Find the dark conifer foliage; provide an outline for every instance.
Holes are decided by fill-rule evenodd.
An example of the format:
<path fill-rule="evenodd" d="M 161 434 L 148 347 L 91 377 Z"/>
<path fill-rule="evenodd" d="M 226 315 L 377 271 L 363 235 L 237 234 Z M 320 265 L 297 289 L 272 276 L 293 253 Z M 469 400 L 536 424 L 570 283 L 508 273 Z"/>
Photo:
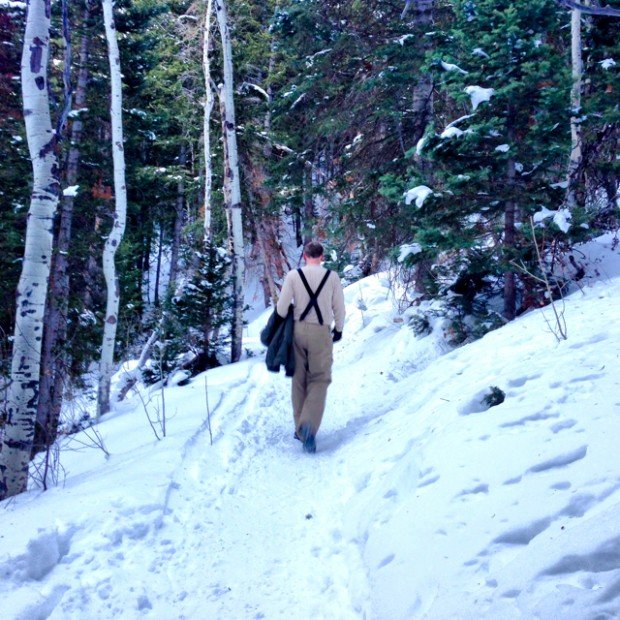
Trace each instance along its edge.
<path fill-rule="evenodd" d="M 566 154 L 569 147 L 569 76 L 565 58 L 566 45 L 554 34 L 561 31 L 561 17 L 552 1 L 542 0 L 524 4 L 490 1 L 454 3 L 454 20 L 447 31 L 438 35 L 427 61 L 428 70 L 433 72 L 438 89 L 446 104 L 418 148 L 409 185 L 423 185 L 433 191 L 424 201 L 412 200 L 406 212 L 414 237 L 423 251 L 412 256 L 430 261 L 435 293 L 459 293 L 466 312 L 471 312 L 471 303 L 478 293 L 488 292 L 493 285 L 506 286 L 508 280 L 518 277 L 516 262 L 536 273 L 527 221 L 544 205 L 560 205 L 563 197 L 562 183 L 566 174 Z M 511 293 L 504 292 L 504 317 L 513 318 L 520 303 L 519 283 Z"/>
<path fill-rule="evenodd" d="M 12 331 L 15 309 L 15 289 L 21 268 L 20 262 L 23 252 L 25 221 L 29 196 L 29 178 L 31 171 L 22 113 L 22 104 L 20 96 L 20 70 L 21 42 L 24 26 L 24 10 L 3 9 L 0 13 L 0 162 L 0 248 L 0 269 L 3 275 L 0 284 L 0 341 L 4 353 L 8 346 L 7 337 Z M 6 359 L 2 356 L 1 372 L 5 371 L 4 363 Z"/>
<path fill-rule="evenodd" d="M 183 371 L 189 377 L 210 368 L 220 365 L 225 358 L 224 351 L 229 342 L 226 327 L 232 318 L 230 286 L 231 280 L 229 273 L 230 261 L 225 249 L 208 243 L 205 248 L 193 253 L 194 270 L 188 282 L 184 283 L 177 294 L 172 294 L 164 305 L 161 335 L 155 345 L 151 362 L 144 368 L 143 375 L 147 383 L 162 381 L 166 382 L 175 371 Z"/>
<path fill-rule="evenodd" d="M 345 270 L 348 281 L 397 265 L 407 291 L 403 305 L 437 297 L 455 321 L 453 342 L 460 343 L 550 300 L 535 278 L 551 270 L 574 243 L 618 224 L 620 20 L 609 16 L 582 16 L 583 66 L 581 109 L 571 110 L 570 12 L 554 0 L 357 1 L 313 0 L 229 1 L 233 53 L 236 115 L 247 262 L 258 264 L 266 304 L 272 302 L 289 267 L 282 240 L 292 236 L 299 245 L 315 236 L 325 241 L 332 269 Z M 229 333 L 229 275 L 220 246 L 227 247 L 227 221 L 223 207 L 221 121 L 216 101 L 210 127 L 213 183 L 211 244 L 203 243 L 205 167 L 203 148 L 203 32 L 205 3 L 185 0 L 117 0 L 116 18 L 122 62 L 128 218 L 126 234 L 117 255 L 121 294 L 117 349 L 118 360 L 136 356 L 155 329 L 162 329 L 149 374 L 156 381 L 186 364 L 192 373 L 226 360 L 221 348 Z M 59 3 L 53 3 L 50 91 L 55 124 L 66 105 L 63 78 L 69 75 L 75 90 L 81 65 L 78 44 L 88 34 L 86 104 L 71 111 L 59 138 L 62 190 L 76 184 L 72 208 L 72 233 L 66 257 L 70 279 L 65 310 L 67 327 L 57 346 L 65 355 L 68 380 L 79 382 L 98 359 L 105 301 L 101 263 L 102 244 L 111 226 L 114 206 L 109 111 L 109 72 L 99 3 L 86 0 L 67 4 L 73 51 L 67 68 Z M 18 87 L 24 10 L 11 8 L 0 15 L 0 263 L 0 358 L 6 364 L 15 310 L 14 293 L 19 273 L 31 176 Z M 566 205 L 572 117 L 581 127 L 583 157 L 571 178 L 576 204 Z M 209 54 L 214 87 L 221 81 L 222 65 L 219 38 L 213 35 Z M 77 181 L 71 181 L 71 148 L 78 149 Z M 77 120 L 83 122 L 77 145 L 70 136 Z M 569 266 L 563 277 L 578 277 L 579 268 Z M 57 240 L 62 227 L 60 216 L 54 227 Z M 421 334 L 430 323 L 420 316 Z"/>
<path fill-rule="evenodd" d="M 582 167 L 578 174 L 580 203 L 586 209 L 588 218 L 594 220 L 596 226 L 615 226 L 618 221 L 618 189 L 620 181 L 620 163 L 617 156 L 620 137 L 620 106 L 617 101 L 620 90 L 620 75 L 618 59 L 620 55 L 620 19 L 605 19 L 591 17 L 584 23 L 584 92 L 582 121 L 584 157 Z M 620 7 L 620 1 L 607 3 L 611 6 Z"/>

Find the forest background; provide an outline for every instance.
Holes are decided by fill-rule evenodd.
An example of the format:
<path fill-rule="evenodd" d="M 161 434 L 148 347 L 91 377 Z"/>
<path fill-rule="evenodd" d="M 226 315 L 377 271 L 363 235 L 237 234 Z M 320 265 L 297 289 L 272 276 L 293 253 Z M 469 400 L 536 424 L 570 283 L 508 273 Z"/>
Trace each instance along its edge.
<path fill-rule="evenodd" d="M 449 343 L 458 347 L 528 310 L 556 301 L 584 269 L 569 251 L 575 244 L 618 226 L 620 168 L 618 164 L 620 1 L 611 0 L 606 7 L 553 0 L 284 1 L 199 2 L 151 0 L 80 2 L 32 0 L 0 3 L 0 337 L 2 396 L 0 499 L 24 489 L 23 478 L 11 482 L 8 470 L 23 468 L 7 455 L 16 447 L 29 457 L 50 448 L 58 433 L 76 430 L 61 423 L 62 400 L 99 372 L 101 416 L 110 397 L 103 354 L 108 337 L 116 361 L 140 357 L 141 380 L 166 382 L 174 373 L 189 375 L 242 357 L 243 265 L 259 265 L 264 307 L 274 302 L 285 273 L 294 266 L 283 246 L 292 234 L 296 247 L 313 237 L 325 242 L 329 266 L 350 282 L 389 267 L 401 286 L 401 308 L 420 307 L 410 327 L 420 334 L 432 328 L 433 318 L 441 314 Z M 55 203 L 49 227 L 52 251 L 41 283 L 42 303 L 28 310 L 29 296 L 20 285 L 28 271 L 24 253 L 36 190 L 36 158 L 55 157 L 48 192 Z M 26 82 L 36 73 L 50 118 L 49 147 L 32 156 Z M 114 89 L 114 69 L 122 71 L 121 139 L 115 134 Z M 27 26 L 37 7 L 45 10 L 40 24 L 49 36 L 26 40 Z M 16 346 L 21 322 L 37 319 L 41 335 Z M 101 262 L 115 229 L 112 278 Z M 110 314 L 109 303 L 116 293 L 119 312 Z M 25 381 L 22 360 L 34 358 Z M 138 377 L 130 376 L 117 399 Z M 126 192 L 126 215 L 119 212 Z"/>

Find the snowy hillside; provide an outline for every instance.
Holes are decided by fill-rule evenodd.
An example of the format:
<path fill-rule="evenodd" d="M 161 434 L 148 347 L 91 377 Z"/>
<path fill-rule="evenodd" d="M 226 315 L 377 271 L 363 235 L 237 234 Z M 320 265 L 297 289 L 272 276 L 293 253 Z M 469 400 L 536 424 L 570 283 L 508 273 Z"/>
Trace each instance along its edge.
<path fill-rule="evenodd" d="M 565 301 L 568 340 L 558 343 L 549 330 L 550 309 L 533 312 L 465 347 L 446 353 L 439 334 L 418 338 L 396 314 L 386 281 L 375 276 L 346 288 L 348 315 L 342 343 L 336 345 L 334 376 L 316 455 L 306 455 L 294 439 L 289 402 L 289 379 L 266 372 L 258 335 L 267 315 L 250 325 L 245 344 L 256 354 L 242 363 L 210 371 L 182 387 L 134 395 L 98 427 L 109 454 L 69 441 L 60 456 L 66 475 L 65 486 L 15 497 L 0 509 L 0 602 L 2 619 L 254 619 L 515 619 L 574 620 L 620 618 L 620 460 L 616 452 L 620 430 L 620 254 L 609 235 L 583 249 L 591 263 L 582 287 Z M 162 413 L 167 412 L 167 438 L 156 441 L 143 408 Z M 482 401 L 494 385 L 506 392 L 505 402 L 491 409 Z M 212 445 L 206 411 L 207 392 L 211 415 Z"/>

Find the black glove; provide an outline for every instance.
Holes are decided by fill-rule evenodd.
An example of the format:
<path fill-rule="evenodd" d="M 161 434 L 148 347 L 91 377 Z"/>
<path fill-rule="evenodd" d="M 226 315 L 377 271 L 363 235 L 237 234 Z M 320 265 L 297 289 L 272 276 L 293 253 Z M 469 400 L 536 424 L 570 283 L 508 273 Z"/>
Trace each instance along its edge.
<path fill-rule="evenodd" d="M 333 339 L 333 341 L 334 343 L 340 341 L 342 338 L 342 331 L 339 331 L 334 328 L 332 331 Z"/>

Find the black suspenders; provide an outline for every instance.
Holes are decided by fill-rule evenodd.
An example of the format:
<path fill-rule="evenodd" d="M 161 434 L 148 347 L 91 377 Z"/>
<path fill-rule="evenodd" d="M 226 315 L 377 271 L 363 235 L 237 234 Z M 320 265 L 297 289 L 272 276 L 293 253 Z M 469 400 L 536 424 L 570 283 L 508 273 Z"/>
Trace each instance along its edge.
<path fill-rule="evenodd" d="M 304 320 L 312 308 L 314 306 L 320 326 L 324 323 L 321 311 L 317 302 L 317 299 L 331 272 L 327 270 L 315 293 L 312 291 L 302 270 L 303 269 L 297 269 L 302 282 L 310 298 L 308 305 L 299 318 L 300 322 Z"/>

